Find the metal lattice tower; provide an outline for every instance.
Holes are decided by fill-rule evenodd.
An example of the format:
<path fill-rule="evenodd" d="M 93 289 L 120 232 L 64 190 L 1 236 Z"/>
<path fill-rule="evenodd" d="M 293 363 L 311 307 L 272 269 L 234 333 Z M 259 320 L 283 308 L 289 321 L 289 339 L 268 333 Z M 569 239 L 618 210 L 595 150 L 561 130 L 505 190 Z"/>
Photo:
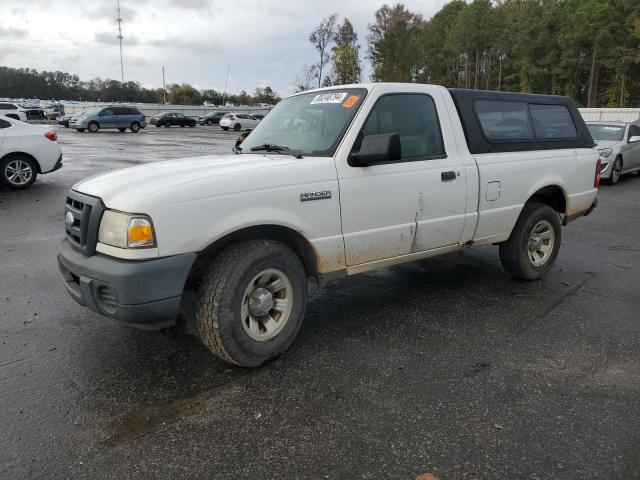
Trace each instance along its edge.
<path fill-rule="evenodd" d="M 117 16 L 116 20 L 118 23 L 118 35 L 117 37 L 119 41 L 120 52 L 121 74 L 121 82 L 124 83 L 123 57 L 122 48 L 122 41 L 123 39 L 121 25 L 122 22 L 120 6 L 120 0 L 117 0 Z"/>

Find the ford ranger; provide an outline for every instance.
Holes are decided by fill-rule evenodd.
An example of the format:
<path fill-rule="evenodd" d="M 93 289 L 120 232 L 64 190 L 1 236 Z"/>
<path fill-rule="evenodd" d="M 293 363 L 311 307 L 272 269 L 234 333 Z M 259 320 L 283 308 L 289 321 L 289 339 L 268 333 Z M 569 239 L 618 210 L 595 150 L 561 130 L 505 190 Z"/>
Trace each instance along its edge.
<path fill-rule="evenodd" d="M 340 86 L 298 93 L 282 100 L 230 155 L 164 161 L 115 171 L 79 182 L 68 193 L 65 209 L 66 237 L 59 247 L 58 264 L 68 292 L 77 302 L 103 315 L 146 330 L 172 327 L 185 308 L 185 297 L 195 298 L 194 316 L 202 342 L 226 362 L 249 367 L 258 366 L 287 349 L 301 328 L 307 301 L 307 281 L 311 278 L 323 284 L 376 268 L 409 262 L 484 244 L 497 244 L 504 269 L 513 277 L 529 280 L 541 279 L 553 266 L 561 246 L 561 227 L 595 208 L 600 170 L 599 157 L 590 134 L 574 103 L 567 97 L 450 89 L 432 85 L 383 83 Z"/>

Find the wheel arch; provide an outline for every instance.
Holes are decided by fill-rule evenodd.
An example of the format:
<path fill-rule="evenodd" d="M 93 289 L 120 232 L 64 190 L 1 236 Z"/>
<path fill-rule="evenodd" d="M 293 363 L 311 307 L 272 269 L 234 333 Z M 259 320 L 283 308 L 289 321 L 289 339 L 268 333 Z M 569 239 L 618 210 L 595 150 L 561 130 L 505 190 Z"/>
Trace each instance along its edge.
<path fill-rule="evenodd" d="M 20 151 L 16 151 L 8 153 L 0 158 L 0 162 L 8 158 L 20 156 L 23 156 L 28 158 L 34 162 L 36 166 L 36 172 L 41 175 L 41 167 L 37 159 L 32 155 L 28 153 Z"/>
<path fill-rule="evenodd" d="M 558 212 L 563 214 L 566 213 L 567 201 L 566 193 L 563 188 L 558 185 L 547 185 L 537 190 L 529 197 L 525 203 L 535 202 L 545 204 L 549 206 Z"/>
<path fill-rule="evenodd" d="M 229 233 L 211 243 L 199 253 L 188 277 L 187 285 L 198 284 L 202 275 L 213 258 L 226 247 L 234 243 L 246 240 L 266 239 L 280 242 L 290 247 L 299 257 L 305 269 L 306 276 L 315 278 L 319 276 L 315 251 L 310 242 L 301 234 L 290 227 L 274 224 L 264 224 L 245 227 Z"/>

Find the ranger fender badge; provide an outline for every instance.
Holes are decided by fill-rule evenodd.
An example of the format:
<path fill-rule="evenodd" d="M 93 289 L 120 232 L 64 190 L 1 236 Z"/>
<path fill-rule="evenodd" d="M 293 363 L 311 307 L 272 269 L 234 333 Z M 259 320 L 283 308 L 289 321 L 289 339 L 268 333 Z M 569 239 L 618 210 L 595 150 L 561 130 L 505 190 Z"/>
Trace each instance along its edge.
<path fill-rule="evenodd" d="M 327 190 L 322 191 L 312 192 L 305 192 L 300 194 L 300 201 L 303 202 L 307 201 L 327 199 L 331 199 L 332 197 L 331 191 Z"/>

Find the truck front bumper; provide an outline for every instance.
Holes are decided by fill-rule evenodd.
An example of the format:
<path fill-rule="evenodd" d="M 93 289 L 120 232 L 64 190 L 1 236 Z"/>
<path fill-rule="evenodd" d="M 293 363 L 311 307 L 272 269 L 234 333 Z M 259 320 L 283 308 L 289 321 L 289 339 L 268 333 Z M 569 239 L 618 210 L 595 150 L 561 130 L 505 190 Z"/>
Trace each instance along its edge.
<path fill-rule="evenodd" d="M 166 328 L 175 325 L 180 309 L 181 300 L 185 282 L 197 255 L 193 253 L 143 261 L 129 261 L 98 254 L 88 257 L 75 249 L 67 238 L 59 246 L 58 262 L 65 286 L 71 297 L 77 302 L 93 311 L 118 320 L 140 329 L 151 330 Z"/>

